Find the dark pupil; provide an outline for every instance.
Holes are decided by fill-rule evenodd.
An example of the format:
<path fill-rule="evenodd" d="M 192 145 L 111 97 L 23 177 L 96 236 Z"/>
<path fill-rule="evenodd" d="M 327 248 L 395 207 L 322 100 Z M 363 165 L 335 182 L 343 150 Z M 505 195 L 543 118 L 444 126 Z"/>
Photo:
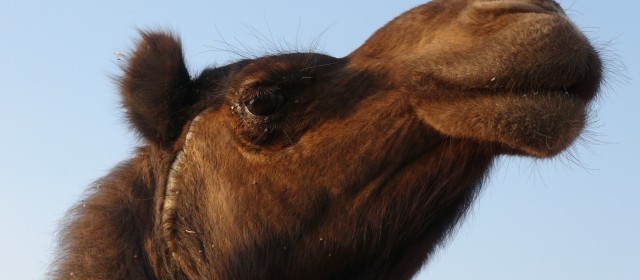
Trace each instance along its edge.
<path fill-rule="evenodd" d="M 256 116 L 267 116 L 275 114 L 280 107 L 281 107 L 284 102 L 284 96 L 279 94 L 268 94 L 270 95 L 260 96 L 252 99 L 247 102 L 246 105 L 247 108 L 250 113 Z"/>

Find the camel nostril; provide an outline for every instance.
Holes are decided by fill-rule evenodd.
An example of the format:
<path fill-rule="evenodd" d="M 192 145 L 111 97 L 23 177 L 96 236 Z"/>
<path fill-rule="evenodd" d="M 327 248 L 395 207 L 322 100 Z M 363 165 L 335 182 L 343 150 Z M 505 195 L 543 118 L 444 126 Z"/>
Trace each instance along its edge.
<path fill-rule="evenodd" d="M 481 1 L 477 1 L 472 4 L 475 9 L 480 11 L 503 14 L 514 13 L 559 13 L 564 14 L 564 12 L 561 8 L 555 1 L 541 0 L 483 0 Z"/>

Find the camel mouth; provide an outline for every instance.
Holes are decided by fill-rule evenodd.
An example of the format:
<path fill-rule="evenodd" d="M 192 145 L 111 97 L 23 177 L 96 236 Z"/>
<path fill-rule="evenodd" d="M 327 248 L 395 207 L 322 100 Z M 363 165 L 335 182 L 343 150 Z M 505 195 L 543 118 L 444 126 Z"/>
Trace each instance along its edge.
<path fill-rule="evenodd" d="M 575 102 L 582 102 L 586 107 L 588 100 L 583 99 L 582 95 L 575 91 L 575 87 L 569 86 L 565 87 L 551 89 L 539 88 L 527 89 L 503 90 L 497 89 L 494 94 L 501 94 L 515 98 L 543 98 L 556 97 L 562 99 L 575 100 Z"/>
<path fill-rule="evenodd" d="M 529 99 L 534 100 L 541 99 L 554 98 L 579 103 L 586 107 L 595 95 L 595 93 L 581 91 L 577 85 L 569 85 L 553 88 L 538 87 L 528 88 L 529 87 L 521 88 L 515 88 L 499 87 L 488 90 L 478 90 L 478 95 L 495 96 L 503 96 L 510 97 L 514 99 Z"/>
<path fill-rule="evenodd" d="M 484 86 L 467 88 L 462 91 L 467 92 L 477 92 L 478 94 L 495 95 L 506 95 L 526 97 L 528 96 L 551 95 L 563 96 L 569 98 L 575 98 L 589 100 L 592 94 L 588 93 L 579 92 L 579 85 L 575 84 L 567 84 L 566 86 L 550 87 L 541 86 L 537 87 L 525 86 L 519 87 L 511 85 L 509 86 L 502 86 L 498 85 L 492 86 Z"/>
<path fill-rule="evenodd" d="M 561 71 L 556 73 L 551 72 L 547 73 L 547 78 L 540 78 L 540 81 L 532 81 L 527 77 L 522 77 L 519 79 L 512 77 L 507 79 L 511 80 L 507 83 L 498 82 L 493 85 L 483 87 L 477 87 L 465 90 L 467 92 L 476 90 L 484 94 L 495 95 L 507 95 L 519 97 L 554 96 L 561 98 L 568 98 L 578 100 L 586 106 L 596 97 L 600 89 L 601 75 L 599 71 L 587 71 L 578 75 L 562 77 L 566 74 Z M 497 79 L 493 78 L 489 81 L 494 81 Z"/>
<path fill-rule="evenodd" d="M 557 96 L 560 98 L 569 98 L 579 100 L 586 106 L 589 103 L 596 97 L 600 88 L 601 75 L 599 71 L 586 71 L 580 74 L 568 71 L 572 74 L 567 75 L 565 71 L 557 71 L 555 72 L 547 72 L 545 77 L 538 77 L 536 81 L 529 76 L 493 76 L 489 78 L 479 78 L 475 79 L 482 82 L 471 84 L 460 83 L 456 80 L 449 81 L 437 76 L 430 76 L 428 80 L 431 86 L 445 91 L 449 93 L 453 100 L 461 98 L 467 98 L 471 96 L 510 96 L 514 98 L 521 98 L 548 96 Z M 531 73 L 540 73 L 545 71 L 536 69 Z"/>

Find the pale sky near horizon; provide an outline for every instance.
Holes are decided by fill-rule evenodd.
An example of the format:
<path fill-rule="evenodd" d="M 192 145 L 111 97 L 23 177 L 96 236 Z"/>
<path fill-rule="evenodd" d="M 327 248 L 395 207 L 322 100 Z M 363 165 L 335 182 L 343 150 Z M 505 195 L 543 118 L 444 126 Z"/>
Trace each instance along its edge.
<path fill-rule="evenodd" d="M 3 0 L 0 12 L 0 132 L 0 222 L 0 279 L 41 279 L 51 258 L 58 223 L 67 209 L 80 198 L 84 189 L 119 162 L 128 158 L 139 143 L 128 129 L 119 110 L 117 89 L 110 77 L 118 74 L 118 61 L 113 52 L 127 52 L 135 39 L 136 28 L 170 28 L 181 35 L 190 69 L 194 73 L 209 65 L 222 65 L 239 57 L 227 51 L 231 45 L 258 53 L 273 50 L 273 42 L 285 49 L 315 47 L 318 51 L 338 57 L 345 56 L 363 42 L 371 33 L 402 12 L 426 1 L 314 1 L 304 0 L 262 1 L 256 0 L 216 1 L 68 1 Z M 579 159 L 576 163 L 567 157 L 546 161 L 504 157 L 498 162 L 475 205 L 455 236 L 440 249 L 416 279 L 594 279 L 639 280 L 640 276 L 640 168 L 640 95 L 640 31 L 639 1 L 563 0 L 559 1 L 582 30 L 596 42 L 609 66 L 608 79 L 587 139 L 574 147 Z"/>

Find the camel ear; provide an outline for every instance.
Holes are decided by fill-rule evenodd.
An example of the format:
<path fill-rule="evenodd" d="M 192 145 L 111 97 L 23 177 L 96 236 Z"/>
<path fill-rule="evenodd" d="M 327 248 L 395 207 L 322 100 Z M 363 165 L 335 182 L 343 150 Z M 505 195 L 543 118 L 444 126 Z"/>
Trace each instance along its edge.
<path fill-rule="evenodd" d="M 190 107 L 196 102 L 196 93 L 191 87 L 191 80 L 184 61 L 181 45 L 176 37 L 170 34 L 141 32 L 141 39 L 127 65 L 124 69 L 124 75 L 120 80 L 122 100 L 129 121 L 136 131 L 149 141 L 165 148 L 169 148 L 177 138 L 189 116 Z"/>

